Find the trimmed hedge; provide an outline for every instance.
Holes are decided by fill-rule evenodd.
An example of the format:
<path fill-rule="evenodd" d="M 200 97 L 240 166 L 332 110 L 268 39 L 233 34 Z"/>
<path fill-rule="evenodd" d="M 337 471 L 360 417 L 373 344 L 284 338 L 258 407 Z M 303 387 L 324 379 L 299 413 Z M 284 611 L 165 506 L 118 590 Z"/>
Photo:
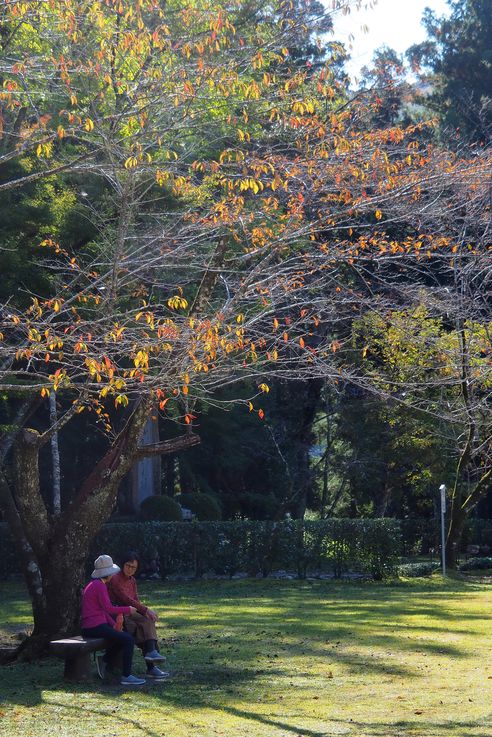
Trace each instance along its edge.
<path fill-rule="evenodd" d="M 412 556 L 433 548 L 437 554 L 439 528 L 434 520 L 391 520 L 332 519 L 319 521 L 306 521 L 288 520 L 277 523 L 269 521 L 203 522 L 144 522 L 140 521 L 107 523 L 94 541 L 87 568 L 89 574 L 93 559 L 103 551 L 112 555 L 117 561 L 128 547 L 138 549 L 145 563 L 159 555 L 161 575 L 202 575 L 207 573 L 232 576 L 236 573 L 267 576 L 274 570 L 283 569 L 296 574 L 302 578 L 314 572 L 328 573 L 340 579 L 350 571 L 362 573 L 377 579 L 397 573 L 399 555 Z M 13 541 L 6 525 L 0 522 L 0 580 L 20 578 L 20 570 Z M 480 544 L 489 542 L 490 520 L 472 519 L 466 525 L 464 541 Z M 402 575 L 412 575 L 407 571 Z"/>
<path fill-rule="evenodd" d="M 93 546 L 94 556 L 104 550 L 117 559 L 129 545 L 138 550 L 144 560 L 159 556 L 161 576 L 186 574 L 196 576 L 207 574 L 232 576 L 238 572 L 266 576 L 274 570 L 282 569 L 292 571 L 302 578 L 312 572 L 327 572 L 340 579 L 350 571 L 363 573 L 378 581 L 396 573 L 401 549 L 399 523 L 394 520 L 362 520 L 332 519 L 324 521 L 303 521 L 292 520 L 277 522 L 248 521 L 220 522 L 107 524 L 97 537 Z"/>
<path fill-rule="evenodd" d="M 424 577 L 431 576 L 436 571 L 440 569 L 439 563 L 423 562 L 418 562 L 416 563 L 411 563 L 403 564 L 398 567 L 398 574 L 403 577 Z"/>
<path fill-rule="evenodd" d="M 395 520 L 330 519 L 321 521 L 286 520 L 281 522 L 262 521 L 210 522 L 143 522 L 106 524 L 94 540 L 87 565 L 87 574 L 91 572 L 93 559 L 103 552 L 109 554 L 118 562 L 127 549 L 134 549 L 139 552 L 144 563 L 159 556 L 161 576 L 180 575 L 200 576 L 207 574 L 231 576 L 244 572 L 251 576 L 268 576 L 272 571 L 281 569 L 296 573 L 301 579 L 314 572 L 331 574 L 336 578 L 341 578 L 351 572 L 357 572 L 379 580 L 396 574 L 401 548 L 399 523 Z M 6 561 L 9 567 L 0 571 L 0 578 L 20 575 L 14 554 L 6 557 L 5 552 L 13 549 L 10 536 L 5 529 L 0 532 L 0 562 Z"/>
<path fill-rule="evenodd" d="M 464 563 L 459 566 L 459 570 L 462 571 L 485 570 L 492 569 L 492 557 L 472 557 Z"/>

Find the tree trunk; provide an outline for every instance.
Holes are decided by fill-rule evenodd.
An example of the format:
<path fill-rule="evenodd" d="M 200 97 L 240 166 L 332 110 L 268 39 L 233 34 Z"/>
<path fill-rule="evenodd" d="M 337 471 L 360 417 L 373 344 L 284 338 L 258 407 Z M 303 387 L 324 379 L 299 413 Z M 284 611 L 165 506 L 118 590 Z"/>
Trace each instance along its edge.
<path fill-rule="evenodd" d="M 471 513 L 481 499 L 483 499 L 489 492 L 491 487 L 492 473 L 492 469 L 488 468 L 481 476 L 475 484 L 472 490 L 463 501 L 463 495 L 457 488 L 455 490 L 449 514 L 449 518 L 448 531 L 446 541 L 446 557 L 447 565 L 451 568 L 455 568 L 457 564 L 464 527 Z"/>
<path fill-rule="evenodd" d="M 68 539 L 53 549 L 53 555 L 46 559 L 40 567 L 40 578 L 42 582 L 42 590 L 32 597 L 32 604 L 34 624 L 32 635 L 20 645 L 18 656 L 26 660 L 32 660 L 43 653 L 51 640 L 72 636 L 80 632 L 80 597 L 85 578 L 85 563 L 90 545 L 90 541 L 82 546 L 79 544 L 74 547 Z"/>
<path fill-rule="evenodd" d="M 60 514 L 61 510 L 61 479 L 60 458 L 58 440 L 58 432 L 54 432 L 51 438 L 52 466 L 52 510 L 54 515 Z M 52 392 L 49 397 L 50 417 L 50 422 L 52 426 L 58 421 L 56 402 L 56 393 Z"/>
<path fill-rule="evenodd" d="M 374 513 L 375 518 L 385 518 L 387 510 L 391 497 L 392 490 L 390 485 L 386 482 L 379 497 L 377 498 Z"/>
<path fill-rule="evenodd" d="M 13 469 L 14 492 L 10 487 L 0 468 L 0 499 L 15 540 L 28 590 L 32 601 L 34 624 L 33 634 L 19 647 L 18 656 L 27 659 L 37 657 L 45 650 L 50 640 L 75 634 L 79 631 L 80 596 L 85 577 L 85 567 L 92 540 L 107 519 L 115 504 L 120 483 L 136 461 L 148 454 L 175 453 L 198 442 L 197 436 L 191 434 L 145 448 L 138 445 L 151 405 L 150 399 L 142 399 L 131 414 L 127 424 L 114 443 L 83 483 L 75 500 L 58 517 L 49 515 L 40 492 L 38 459 L 42 436 L 34 430 L 25 429 L 20 433 L 15 445 Z"/>
<path fill-rule="evenodd" d="M 445 547 L 446 557 L 446 563 L 449 568 L 456 568 L 458 560 L 458 556 L 460 551 L 460 545 L 465 523 L 468 517 L 468 511 L 461 506 L 456 505 L 453 509 L 450 517 Z"/>
<path fill-rule="evenodd" d="M 170 455 L 166 460 L 165 465 L 165 492 L 167 496 L 174 497 L 176 478 L 176 460 L 174 455 Z"/>

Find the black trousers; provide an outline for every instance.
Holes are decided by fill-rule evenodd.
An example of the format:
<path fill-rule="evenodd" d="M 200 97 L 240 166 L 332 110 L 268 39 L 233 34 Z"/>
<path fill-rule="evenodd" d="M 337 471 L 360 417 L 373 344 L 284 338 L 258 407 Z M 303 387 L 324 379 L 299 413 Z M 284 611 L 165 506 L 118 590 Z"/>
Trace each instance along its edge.
<path fill-rule="evenodd" d="M 102 624 L 92 628 L 82 629 L 82 635 L 85 637 L 94 638 L 99 637 L 104 638 L 110 641 L 111 645 L 106 651 L 105 660 L 107 660 L 108 654 L 117 650 L 121 650 L 123 663 L 122 670 L 123 676 L 128 676 L 131 672 L 134 644 L 134 640 L 132 636 L 126 632 L 114 630 L 109 624 Z"/>

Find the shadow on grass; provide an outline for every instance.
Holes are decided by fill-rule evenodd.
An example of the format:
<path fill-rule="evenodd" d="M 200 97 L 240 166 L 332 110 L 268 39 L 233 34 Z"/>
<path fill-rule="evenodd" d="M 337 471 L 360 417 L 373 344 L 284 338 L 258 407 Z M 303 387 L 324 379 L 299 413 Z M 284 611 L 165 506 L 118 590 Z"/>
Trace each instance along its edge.
<path fill-rule="evenodd" d="M 484 726 L 482 731 L 478 733 L 476 723 L 470 722 L 434 722 L 430 721 L 421 722 L 417 721 L 377 722 L 359 722 L 355 720 L 334 720 L 326 719 L 328 729 L 321 731 L 315 731 L 270 718 L 265 715 L 230 707 L 223 707 L 224 711 L 247 720 L 258 722 L 267 726 L 273 726 L 302 737 L 328 737 L 333 734 L 334 725 L 347 724 L 347 730 L 359 729 L 362 733 L 367 734 L 369 730 L 372 737 L 388 737 L 392 734 L 402 737 L 420 737 L 424 734 L 430 736 L 438 733 L 443 734 L 452 734 L 447 730 L 459 728 L 459 737 L 490 737 L 490 728 Z"/>
<path fill-rule="evenodd" d="M 255 713 L 250 710 L 247 711 L 231 707 L 223 707 L 224 711 L 234 716 L 249 720 L 256 721 L 267 726 L 273 726 L 299 736 L 302 734 L 302 737 L 327 737 L 329 731 L 314 731 L 302 726 L 297 726 L 274 719 L 269 718 L 264 715 Z"/>
<path fill-rule="evenodd" d="M 369 727 L 372 737 L 387 737 L 393 733 L 396 737 L 432 737 L 436 735 L 444 735 L 449 736 L 454 734 L 458 737 L 490 737 L 491 733 L 489 724 L 492 715 L 488 715 L 480 721 L 484 722 L 483 726 L 471 721 L 440 721 L 430 720 L 422 716 L 422 720 L 400 720 L 393 722 L 385 722 L 371 721 L 370 724 L 354 720 L 344 721 L 351 729 L 355 728 L 367 732 Z M 335 720 L 337 724 L 344 723 L 339 720 Z"/>
<path fill-rule="evenodd" d="M 151 737 L 162 737 L 162 728 L 157 731 L 136 719 L 118 712 L 118 698 L 133 692 L 140 701 L 142 693 L 158 702 L 176 708 L 199 710 L 204 707 L 222 711 L 222 707 L 209 702 L 211 694 L 226 694 L 251 682 L 257 676 L 255 671 L 242 668 L 222 668 L 198 668 L 191 672 L 185 672 L 172 679 L 162 682 L 149 682 L 146 686 L 134 689 L 126 689 L 118 685 L 107 685 L 97 681 L 70 685 L 62 681 L 49 684 L 49 692 L 64 693 L 74 699 L 72 704 L 46 693 L 46 683 L 42 688 L 40 683 L 33 677 L 20 688 L 12 682 L 0 699 L 0 703 L 13 703 L 27 707 L 35 707 L 41 704 L 48 708 L 81 715 L 81 703 L 77 697 L 83 698 L 84 715 L 106 719 L 113 732 L 118 728 L 125 735 L 125 727 L 135 727 L 144 735 Z M 96 703 L 88 703 L 88 697 L 101 698 L 107 697 L 113 708 L 102 708 Z M 30 666 L 39 674 L 43 667 L 35 664 Z M 47 660 L 44 666 L 47 670 L 53 667 L 52 661 Z M 281 675 L 281 671 L 269 671 L 270 676 Z M 10 667 L 15 671 L 25 664 Z"/>
<path fill-rule="evenodd" d="M 418 653 L 441 654 L 445 657 L 465 658 L 469 655 L 458 647 L 440 643 L 440 634 L 449 631 L 456 619 L 458 605 L 469 592 L 484 590 L 480 586 L 466 582 L 364 585 L 294 581 L 217 581 L 206 583 L 141 585 L 141 597 L 160 613 L 160 633 L 167 636 L 167 650 L 170 663 L 179 662 L 180 668 L 173 680 L 162 685 L 146 686 L 141 690 L 163 705 L 177 709 L 213 709 L 310 737 L 320 737 L 328 733 L 312 731 L 275 720 L 251 710 L 240 709 L 232 704 L 241 688 L 261 687 L 264 679 L 309 678 L 310 673 L 298 670 L 298 660 L 311 655 L 322 669 L 339 662 L 353 672 L 419 678 L 423 676 L 417 669 L 392 662 L 392 654 L 403 651 Z M 22 663 L 0 667 L 0 703 L 34 707 L 46 701 L 45 690 L 74 695 L 74 705 L 49 699 L 50 704 L 68 710 L 79 708 L 79 697 L 111 695 L 114 700 L 122 694 L 122 688 L 101 686 L 99 681 L 73 686 L 62 681 L 63 661 L 49 659 L 32 665 Z M 10 621 L 10 612 L 21 619 L 29 610 L 29 603 L 16 590 L 0 603 L 0 621 Z M 158 736 L 135 720 L 91 706 L 89 711 L 137 727 L 150 737 Z M 473 634 L 473 620 L 484 620 L 480 615 L 460 610 L 460 622 L 467 622 L 466 634 Z M 370 726 L 376 736 L 387 737 L 389 725 L 375 724 Z M 417 734 L 415 724 L 408 722 L 399 727 L 401 735 Z M 136 672 L 142 669 L 136 653 L 135 660 Z M 371 649 L 378 650 L 377 657 L 371 657 Z M 414 639 L 418 631 L 423 637 Z"/>

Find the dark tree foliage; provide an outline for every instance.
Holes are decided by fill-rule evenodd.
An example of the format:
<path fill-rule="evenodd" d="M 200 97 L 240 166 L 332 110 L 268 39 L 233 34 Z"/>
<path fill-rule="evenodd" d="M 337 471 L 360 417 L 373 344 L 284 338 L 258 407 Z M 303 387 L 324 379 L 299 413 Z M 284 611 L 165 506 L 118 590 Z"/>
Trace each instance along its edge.
<path fill-rule="evenodd" d="M 438 17 L 427 8 L 423 21 L 428 34 L 428 40 L 409 49 L 407 55 L 414 69 L 419 70 L 423 81 L 428 87 L 427 103 L 438 116 L 445 131 L 445 137 L 483 144 L 490 142 L 492 135 L 492 0 L 447 0 L 451 11 L 449 17 Z"/>
<path fill-rule="evenodd" d="M 342 451 L 337 453 L 335 461 L 347 481 L 349 491 L 347 507 L 352 516 L 425 517 L 432 516 L 434 509 L 433 498 L 438 487 L 438 479 L 443 477 L 447 460 L 431 418 L 415 414 L 406 408 L 359 392 L 353 397 L 348 391 L 339 407 L 337 432 Z"/>
<path fill-rule="evenodd" d="M 199 431 L 202 439 L 200 446 L 192 449 L 180 459 L 179 490 L 184 493 L 201 492 L 212 494 L 220 501 L 224 518 L 272 519 L 284 516 L 287 512 L 296 517 L 302 517 L 307 506 L 312 507 L 314 494 L 313 485 L 314 481 L 310 455 L 314 441 L 313 424 L 319 405 L 321 382 L 315 381 L 271 381 L 269 393 L 261 399 L 265 420 L 259 420 L 257 413 L 250 413 L 245 405 L 233 406 L 229 412 L 211 407 L 200 415 Z M 252 388 L 244 387 L 245 397 Z M 224 391 L 219 397 L 223 400 L 227 397 Z"/>

